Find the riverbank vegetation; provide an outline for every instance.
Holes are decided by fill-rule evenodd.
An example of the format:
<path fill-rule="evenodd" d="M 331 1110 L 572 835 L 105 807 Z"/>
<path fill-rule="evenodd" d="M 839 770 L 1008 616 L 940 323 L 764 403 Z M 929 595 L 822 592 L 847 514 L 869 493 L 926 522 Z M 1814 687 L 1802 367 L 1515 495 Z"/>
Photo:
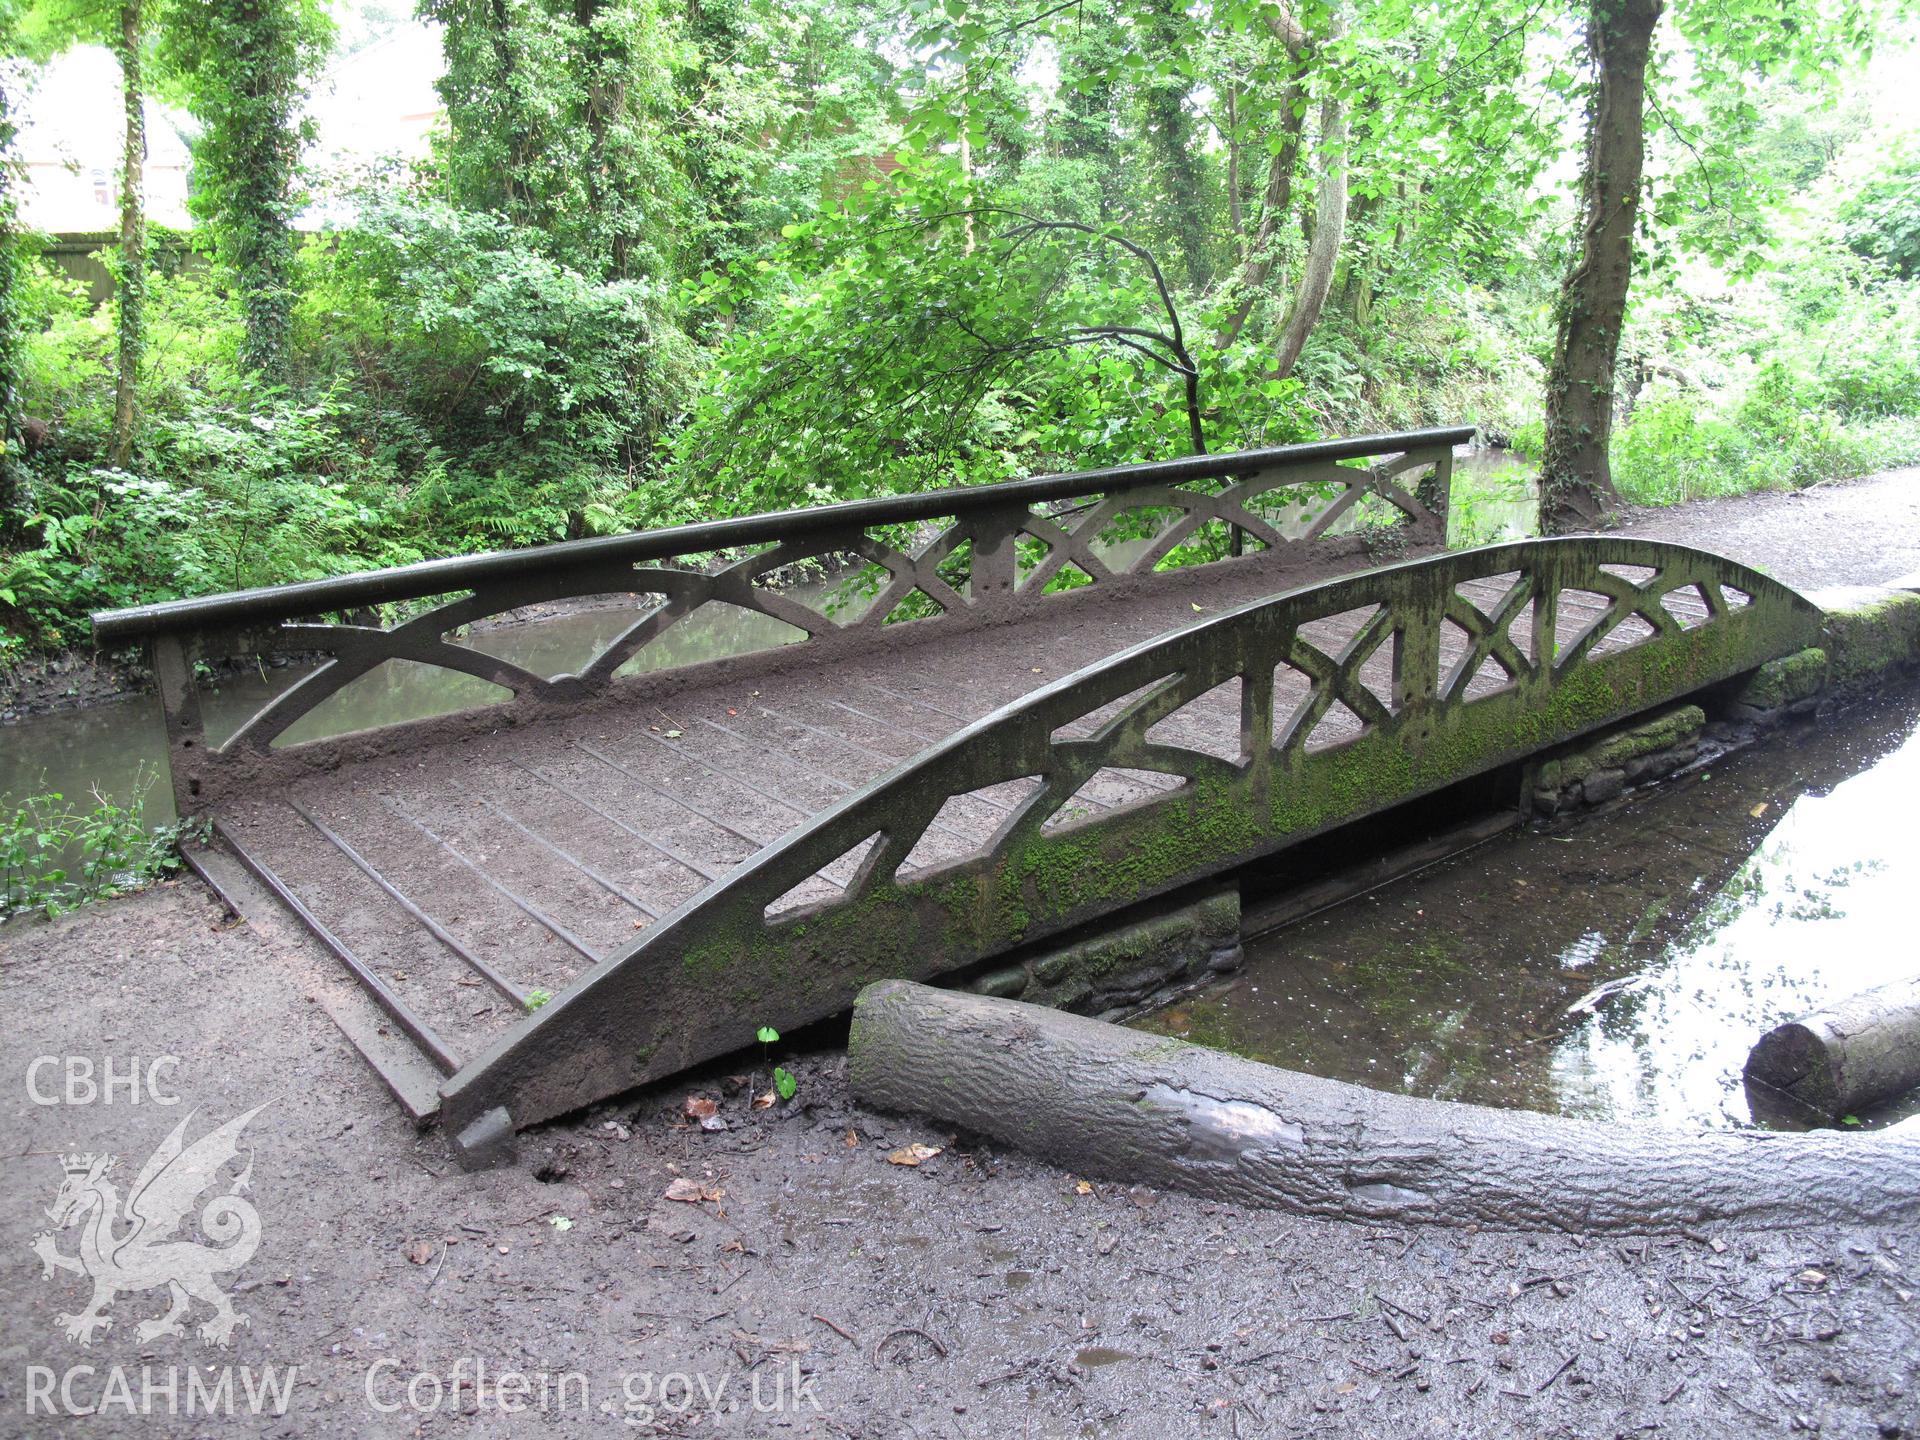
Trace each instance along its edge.
<path fill-rule="evenodd" d="M 78 804 L 57 791 L 19 797 L 0 794 L 0 920 L 35 911 L 49 918 L 107 898 L 136 891 L 179 872 L 184 862 L 179 848 L 191 826 L 178 823 L 150 825 L 145 800 L 156 780 L 143 774 L 126 800 L 111 799 L 97 792 Z"/>
<path fill-rule="evenodd" d="M 121 59 L 127 132 L 113 298 L 97 305 L 20 222 L 20 167 L 0 167 L 0 658 L 84 643 L 90 609 L 767 508 L 1374 429 L 1469 421 L 1546 473 L 1550 525 L 1615 506 L 1819 482 L 1920 457 L 1920 108 L 1901 79 L 1918 55 L 1910 19 L 1852 2 L 1807 7 L 1790 27 L 1759 6 L 1492 7 L 1146 0 L 1119 9 L 962 0 L 881 10 L 843 0 L 421 2 L 444 51 L 443 119 L 427 156 L 333 169 L 301 161 L 309 96 L 339 59 L 412 18 L 386 1 L 0 2 L 9 53 L 0 108 L 4 155 L 45 60 L 76 44 L 107 43 Z M 196 228 L 176 235 L 146 224 L 138 184 L 148 98 L 191 116 Z M 1587 140 L 1623 75 L 1639 84 L 1637 182 Z M 1611 288 L 1590 285 L 1595 265 L 1623 267 Z"/>

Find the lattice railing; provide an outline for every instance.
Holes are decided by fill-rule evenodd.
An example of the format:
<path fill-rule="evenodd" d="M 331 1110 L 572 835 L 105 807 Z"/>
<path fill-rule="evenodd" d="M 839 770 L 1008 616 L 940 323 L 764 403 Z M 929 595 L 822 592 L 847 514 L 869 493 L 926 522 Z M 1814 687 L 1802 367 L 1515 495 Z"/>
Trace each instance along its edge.
<path fill-rule="evenodd" d="M 998 617 L 1071 585 L 1114 585 L 1161 570 L 1236 554 L 1283 569 L 1296 554 L 1323 551 L 1365 525 L 1404 525 L 1412 541 L 1442 541 L 1453 450 L 1470 428 L 1411 432 L 1167 462 L 862 502 L 375 571 L 326 580 L 104 613 L 93 618 L 99 644 L 148 643 L 166 720 L 174 788 L 183 812 L 309 763 L 536 718 L 603 701 L 632 673 L 671 661 L 672 639 L 725 606 L 763 621 L 755 643 L 872 641 L 876 634 L 924 636 L 901 620 L 950 625 Z M 479 626 L 515 611 L 596 597 L 615 621 L 592 653 L 547 674 L 480 643 Z M 236 656 L 290 657 L 313 667 L 219 738 L 207 733 L 195 667 Z M 311 732 L 358 728 L 330 718 L 359 685 L 416 666 L 456 682 L 430 688 L 420 716 L 343 747 Z M 826 576 L 827 604 L 805 604 L 794 576 Z"/>
<path fill-rule="evenodd" d="M 862 984 L 888 975 L 924 978 L 1001 954 L 1733 677 L 1816 640 L 1819 612 L 1790 589 L 1718 556 L 1656 542 L 1584 537 L 1508 544 L 1400 564 L 1266 599 L 1129 649 L 1019 700 L 937 744 L 759 853 L 597 969 L 449 1082 L 446 1115 L 457 1126 L 500 1104 L 522 1125 L 721 1053 L 739 1043 L 741 1015 L 785 1028 L 842 1011 Z M 998 818 L 966 853 L 937 828 L 961 801 Z"/>

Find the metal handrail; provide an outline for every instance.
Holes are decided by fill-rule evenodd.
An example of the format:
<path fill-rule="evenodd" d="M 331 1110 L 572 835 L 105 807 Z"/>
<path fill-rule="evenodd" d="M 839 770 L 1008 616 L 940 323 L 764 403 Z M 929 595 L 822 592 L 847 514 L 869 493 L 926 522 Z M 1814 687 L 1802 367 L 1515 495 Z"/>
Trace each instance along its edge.
<path fill-rule="evenodd" d="M 1079 471 L 979 486 L 961 486 L 469 556 L 450 557 L 335 577 L 98 612 L 91 616 L 95 644 L 108 645 L 203 629 L 226 629 L 264 621 L 297 618 L 443 594 L 493 580 L 614 562 L 655 560 L 844 529 L 911 522 L 1125 489 L 1255 473 L 1309 463 L 1358 458 L 1397 450 L 1459 445 L 1475 434 L 1471 425 L 1389 433 Z"/>

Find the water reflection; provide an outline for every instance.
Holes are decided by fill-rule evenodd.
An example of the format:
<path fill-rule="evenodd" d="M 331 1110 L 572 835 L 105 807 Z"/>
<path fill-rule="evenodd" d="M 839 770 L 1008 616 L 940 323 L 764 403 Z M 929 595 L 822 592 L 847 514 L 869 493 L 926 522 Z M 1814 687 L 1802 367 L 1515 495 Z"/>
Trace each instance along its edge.
<path fill-rule="evenodd" d="M 1138 1023 L 1294 1068 L 1418 1094 L 1621 1120 L 1725 1126 L 1753 1123 L 1738 1072 L 1752 1043 L 1771 1026 L 1836 998 L 1912 973 L 1919 858 L 1909 818 L 1920 801 L 1920 701 L 1858 712 L 1837 726 L 1788 736 L 1564 835 L 1516 835 L 1250 946 L 1247 968 L 1227 982 Z M 1861 1119 L 1870 1125 L 1920 1110 L 1918 1094 Z"/>
<path fill-rule="evenodd" d="M 164 732 L 152 697 L 138 696 L 95 707 L 26 721 L 0 731 L 0 799 L 56 789 L 73 801 L 97 789 L 101 795 L 125 803 L 165 770 Z M 290 728 L 280 739 L 285 744 L 446 714 L 508 698 L 508 692 L 468 675 L 406 661 L 389 661 L 349 684 Z M 643 610 L 638 603 L 581 609 L 476 631 L 461 641 L 545 676 L 578 669 L 637 621 Z M 803 632 L 778 620 L 728 604 L 710 603 L 677 623 L 639 652 L 618 673 L 625 675 L 742 654 L 804 638 Z M 202 709 L 210 743 L 221 744 L 262 705 L 304 677 L 302 668 L 262 666 L 202 685 Z M 858 614 L 864 602 L 857 594 L 840 599 L 818 585 L 791 588 L 784 592 L 807 606 L 837 605 L 836 619 Z M 176 818 L 164 779 L 146 788 L 148 822 L 157 826 Z"/>

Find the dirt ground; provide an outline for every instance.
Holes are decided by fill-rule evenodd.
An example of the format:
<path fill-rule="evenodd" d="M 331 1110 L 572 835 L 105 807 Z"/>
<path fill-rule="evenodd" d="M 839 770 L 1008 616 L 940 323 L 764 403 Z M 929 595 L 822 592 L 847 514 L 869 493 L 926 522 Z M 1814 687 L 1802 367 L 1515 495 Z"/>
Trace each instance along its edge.
<path fill-rule="evenodd" d="M 519 1166 L 473 1177 L 454 1170 L 438 1134 L 415 1132 L 310 996 L 327 981 L 322 953 L 280 923 L 235 924 L 190 880 L 50 924 L 8 927 L 0 944 L 10 1020 L 0 1038 L 8 1159 L 0 1189 L 0 1435 L 490 1436 L 600 1433 L 753 1436 L 1751 1435 L 1802 1430 L 1861 1437 L 1920 1431 L 1920 1220 L 1889 1230 L 1593 1238 L 1343 1226 L 1096 1183 L 850 1104 L 832 1038 L 785 1059 L 800 1081 L 795 1101 L 757 1112 L 727 1066 L 526 1135 Z M 72 1152 L 113 1152 L 121 1193 L 184 1115 L 188 1140 L 263 1103 L 245 1133 L 261 1247 L 227 1283 L 247 1321 L 224 1351 L 189 1336 L 142 1341 L 134 1327 L 166 1308 L 162 1291 L 123 1294 L 107 1309 L 115 1326 L 82 1349 L 55 1326 L 86 1299 L 78 1275 L 45 1277 L 31 1248 Z M 192 1366 L 210 1388 L 232 1366 L 233 1415 L 166 1413 L 169 1379 L 184 1412 Z M 283 1414 L 248 1415 L 243 1385 L 269 1367 L 294 1373 Z M 134 1104 L 123 1082 L 100 1104 L 99 1075 L 176 1056 Z M 714 1097 L 728 1129 L 707 1132 L 680 1118 L 689 1092 Z M 915 1141 L 942 1151 L 914 1168 L 885 1158 Z M 44 1411 L 95 1405 L 105 1412 L 77 1419 Z M 710 1199 L 666 1199 L 676 1180 Z"/>

